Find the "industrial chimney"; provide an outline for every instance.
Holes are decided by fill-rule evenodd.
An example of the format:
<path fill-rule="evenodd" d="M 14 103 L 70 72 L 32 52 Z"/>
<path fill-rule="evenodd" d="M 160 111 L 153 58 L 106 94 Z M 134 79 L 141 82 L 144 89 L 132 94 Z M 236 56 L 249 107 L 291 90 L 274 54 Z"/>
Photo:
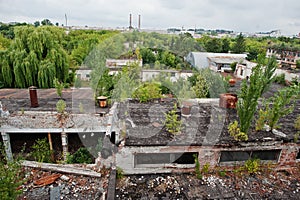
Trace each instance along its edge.
<path fill-rule="evenodd" d="M 138 15 L 138 28 L 140 31 L 141 27 L 141 15 Z"/>
<path fill-rule="evenodd" d="M 133 29 L 132 24 L 132 14 L 130 14 L 129 19 L 129 29 Z"/>

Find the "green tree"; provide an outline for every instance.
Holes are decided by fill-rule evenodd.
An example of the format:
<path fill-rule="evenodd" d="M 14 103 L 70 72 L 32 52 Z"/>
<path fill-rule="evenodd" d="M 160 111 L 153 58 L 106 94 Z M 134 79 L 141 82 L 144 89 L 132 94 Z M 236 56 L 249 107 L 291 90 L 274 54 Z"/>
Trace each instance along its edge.
<path fill-rule="evenodd" d="M 45 25 L 52 26 L 53 24 L 49 19 L 45 19 L 41 21 L 41 24 L 45 26 Z"/>
<path fill-rule="evenodd" d="M 223 38 L 222 41 L 222 53 L 228 53 L 230 49 L 230 40 L 227 38 Z"/>
<path fill-rule="evenodd" d="M 207 97 L 209 93 L 209 87 L 210 87 L 208 83 L 203 75 L 199 74 L 197 77 L 197 79 L 196 83 L 192 88 L 196 96 L 196 98 L 207 98 Z"/>
<path fill-rule="evenodd" d="M 166 118 L 165 120 L 165 124 L 167 131 L 173 134 L 179 133 L 181 130 L 182 126 L 182 122 L 179 118 L 179 117 L 177 113 L 177 108 L 176 104 L 174 104 L 173 109 L 167 113 L 165 114 Z"/>
<path fill-rule="evenodd" d="M 273 80 L 273 75 L 277 67 L 277 62 L 275 57 L 270 58 L 266 64 L 264 57 L 260 57 L 257 66 L 252 69 L 252 73 L 250 77 L 250 84 L 244 79 L 241 85 L 241 90 L 238 96 L 237 112 L 239 117 L 240 127 L 240 131 L 247 134 L 252 122 L 253 117 L 258 105 L 258 100 L 261 96 L 267 89 Z"/>
<path fill-rule="evenodd" d="M 34 85 L 43 88 L 53 87 L 53 81 L 56 77 L 61 82 L 65 83 L 68 77 L 69 69 L 68 57 L 62 46 L 62 39 L 64 34 L 65 34 L 63 30 L 55 27 L 41 27 L 35 28 L 31 26 L 25 27 L 17 27 L 15 30 L 15 39 L 10 48 L 5 55 L 5 59 L 2 63 L 1 68 L 4 77 L 7 77 L 5 81 L 6 85 L 10 87 L 14 87 L 25 88 Z"/>
<path fill-rule="evenodd" d="M 297 96 L 299 93 L 299 86 L 295 85 L 292 85 L 292 86 L 279 90 L 277 93 L 266 102 L 265 103 L 264 108 L 260 110 L 258 122 L 262 123 L 262 122 L 266 123 L 270 126 L 271 130 L 275 129 L 277 126 L 279 119 L 288 114 L 292 113 L 294 109 L 294 102 L 291 103 L 293 97 Z M 259 120 L 262 119 L 264 120 Z M 260 128 L 262 127 L 261 125 Z"/>
<path fill-rule="evenodd" d="M 220 39 L 216 38 L 212 38 L 206 42 L 205 47 L 206 51 L 209 52 L 213 52 L 218 53 L 222 52 L 222 43 L 221 43 L 222 41 Z"/>
<path fill-rule="evenodd" d="M 246 49 L 245 39 L 243 35 L 240 33 L 235 40 L 235 42 L 232 49 L 233 53 L 244 53 Z"/>
<path fill-rule="evenodd" d="M 6 154 L 2 143 L 0 143 L 0 150 L 1 154 L 0 161 L 0 196 L 1 200 L 8 200 L 17 199 L 17 198 L 22 192 L 22 190 L 18 190 L 18 189 L 22 184 L 25 180 L 24 178 L 24 174 L 22 168 L 21 163 L 19 158 L 13 161 L 10 161 L 5 158 Z"/>
<path fill-rule="evenodd" d="M 156 60 L 155 54 L 153 53 L 151 49 L 147 48 L 142 48 L 140 52 L 143 60 L 143 64 L 154 64 Z"/>
<path fill-rule="evenodd" d="M 34 24 L 35 28 L 36 27 L 40 26 L 40 22 L 39 21 L 35 21 Z"/>
<path fill-rule="evenodd" d="M 144 83 L 133 92 L 133 97 L 139 99 L 140 102 L 147 102 L 152 99 L 156 98 L 160 98 L 161 97 L 161 93 L 160 84 L 155 82 L 148 82 Z"/>

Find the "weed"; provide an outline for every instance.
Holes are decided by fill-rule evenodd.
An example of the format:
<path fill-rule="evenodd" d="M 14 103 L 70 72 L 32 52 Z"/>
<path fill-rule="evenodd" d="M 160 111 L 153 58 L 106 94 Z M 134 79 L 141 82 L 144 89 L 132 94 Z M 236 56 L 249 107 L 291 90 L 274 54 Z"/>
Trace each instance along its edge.
<path fill-rule="evenodd" d="M 40 162 L 51 162 L 51 156 L 52 150 L 51 152 L 49 144 L 46 137 L 42 139 L 37 139 L 32 147 L 33 150 L 31 154 L 35 160 L 35 161 Z"/>
<path fill-rule="evenodd" d="M 240 130 L 239 125 L 238 127 L 238 122 L 235 120 L 234 122 L 230 123 L 228 127 L 228 131 L 230 135 L 231 136 L 237 141 L 247 141 L 248 139 L 248 135 Z"/>
<path fill-rule="evenodd" d="M 82 163 L 91 164 L 92 162 L 92 156 L 89 151 L 85 148 L 82 147 L 80 148 L 72 155 L 67 155 L 67 162 L 68 164 L 77 163 Z"/>
<path fill-rule="evenodd" d="M 196 176 L 198 179 L 202 179 L 202 174 L 200 169 L 200 165 L 197 154 L 195 154 L 193 155 L 195 162 L 195 170 Z"/>
<path fill-rule="evenodd" d="M 207 162 L 204 166 L 203 164 L 202 173 L 207 174 L 208 174 L 210 166 L 209 162 L 208 164 Z"/>
<path fill-rule="evenodd" d="M 175 134 L 181 131 L 182 127 L 182 121 L 178 119 L 179 117 L 177 113 L 177 107 L 175 103 L 173 109 L 166 114 L 165 115 L 166 117 L 165 124 L 167 131 L 173 134 Z"/>
<path fill-rule="evenodd" d="M 25 182 L 24 175 L 20 161 L 21 160 L 8 161 L 6 158 L 6 154 L 2 143 L 0 143 L 0 151 L 1 155 L 0 160 L 0 199 L 2 200 L 6 200 L 17 199 L 17 198 L 21 193 L 22 195 L 22 190 L 18 190 L 19 187 Z"/>
<path fill-rule="evenodd" d="M 255 158 L 254 159 L 250 159 L 245 162 L 244 167 L 244 168 L 248 173 L 253 174 L 254 174 L 259 171 L 260 165 L 260 160 Z"/>
<path fill-rule="evenodd" d="M 122 179 L 124 176 L 124 172 L 122 168 L 118 167 L 117 168 L 116 173 L 117 179 Z"/>

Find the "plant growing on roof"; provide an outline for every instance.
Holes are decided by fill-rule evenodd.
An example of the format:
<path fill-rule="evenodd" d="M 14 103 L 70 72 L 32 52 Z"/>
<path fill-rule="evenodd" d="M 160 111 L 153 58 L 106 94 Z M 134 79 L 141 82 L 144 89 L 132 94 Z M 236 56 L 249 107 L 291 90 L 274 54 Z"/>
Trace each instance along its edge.
<path fill-rule="evenodd" d="M 291 103 L 292 99 L 296 94 L 296 97 L 299 93 L 299 86 L 295 85 L 291 86 L 280 90 L 264 104 L 264 109 L 260 109 L 258 121 L 260 121 L 260 124 L 265 123 L 269 125 L 271 129 L 272 130 L 278 127 L 278 122 L 280 118 L 293 112 L 294 108 L 294 100 L 290 106 L 289 104 Z M 258 128 L 257 126 L 256 129 Z"/>
<path fill-rule="evenodd" d="M 148 102 L 150 99 L 159 98 L 161 97 L 161 93 L 160 84 L 155 82 L 151 82 L 149 83 L 145 83 L 138 88 L 133 92 L 133 96 L 134 98 L 138 98 L 140 102 Z"/>
<path fill-rule="evenodd" d="M 165 120 L 165 124 L 167 131 L 173 134 L 179 133 L 181 131 L 182 127 L 182 122 L 179 118 L 178 120 L 179 117 L 177 113 L 177 107 L 175 103 L 174 106 L 172 110 L 165 114 L 166 119 Z"/>
<path fill-rule="evenodd" d="M 248 84 L 246 80 L 242 81 L 241 90 L 238 95 L 237 113 L 239 117 L 240 131 L 247 134 L 252 122 L 254 114 L 257 108 L 258 100 L 265 91 L 266 91 L 273 80 L 273 75 L 277 67 L 277 62 L 275 57 L 271 57 L 266 63 L 265 57 L 259 56 L 258 62 L 257 66 L 252 69 L 252 73 L 250 77 L 250 81 Z"/>
<path fill-rule="evenodd" d="M 235 120 L 234 122 L 230 123 L 228 127 L 228 131 L 230 135 L 231 136 L 237 141 L 247 141 L 248 139 L 248 135 L 246 133 L 242 132 L 238 126 L 238 122 Z"/>

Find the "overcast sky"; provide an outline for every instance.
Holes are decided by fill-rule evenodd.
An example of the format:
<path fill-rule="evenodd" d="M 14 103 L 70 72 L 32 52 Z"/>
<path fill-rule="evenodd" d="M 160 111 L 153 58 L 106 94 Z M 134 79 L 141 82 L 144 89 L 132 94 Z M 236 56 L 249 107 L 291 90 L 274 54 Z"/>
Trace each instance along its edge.
<path fill-rule="evenodd" d="M 0 0 L 0 21 L 5 22 L 10 22 L 15 21 L 32 23 L 47 18 L 54 23 L 65 24 L 65 13 L 67 16 L 69 25 L 109 27 L 129 27 L 129 13 L 132 13 L 133 19 L 133 26 L 137 27 L 138 15 L 141 14 L 141 28 L 147 28 L 164 29 L 172 27 L 215 29 L 223 29 L 246 32 L 270 31 L 271 30 L 280 29 L 283 34 L 296 34 L 300 32 L 300 0 L 196 0 Z"/>

